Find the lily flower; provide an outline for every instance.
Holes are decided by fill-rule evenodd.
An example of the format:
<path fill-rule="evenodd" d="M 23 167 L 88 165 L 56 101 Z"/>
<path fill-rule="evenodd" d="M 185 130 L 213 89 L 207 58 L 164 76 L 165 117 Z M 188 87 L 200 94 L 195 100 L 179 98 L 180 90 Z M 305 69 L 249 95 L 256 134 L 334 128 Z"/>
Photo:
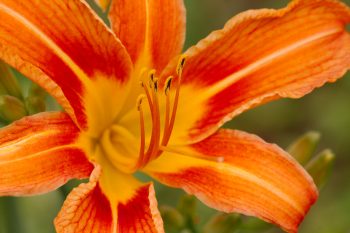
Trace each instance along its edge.
<path fill-rule="evenodd" d="M 181 55 L 185 32 L 185 8 L 182 0 L 113 0 L 110 7 L 111 29 L 106 26 L 83 0 L 28 0 L 24 1 L 0 0 L 0 58 L 48 91 L 64 108 L 65 112 L 48 112 L 26 117 L 0 130 L 0 195 L 22 196 L 46 193 L 56 189 L 71 179 L 90 177 L 89 182 L 80 185 L 69 194 L 54 223 L 58 233 L 164 232 L 162 220 L 158 210 L 153 184 L 140 182 L 134 175 L 141 171 L 169 187 L 180 188 L 194 195 L 207 205 L 220 211 L 241 213 L 258 217 L 279 226 L 288 232 L 295 232 L 319 193 L 309 175 L 291 156 L 277 146 L 266 142 L 254 135 L 236 130 L 218 128 L 239 114 L 256 106 L 284 97 L 299 98 L 328 82 L 334 82 L 348 70 L 350 63 L 350 38 L 345 28 L 350 19 L 350 9 L 337 0 L 295 0 L 281 10 L 266 9 L 246 11 L 229 20 L 223 29 L 214 32 Z"/>

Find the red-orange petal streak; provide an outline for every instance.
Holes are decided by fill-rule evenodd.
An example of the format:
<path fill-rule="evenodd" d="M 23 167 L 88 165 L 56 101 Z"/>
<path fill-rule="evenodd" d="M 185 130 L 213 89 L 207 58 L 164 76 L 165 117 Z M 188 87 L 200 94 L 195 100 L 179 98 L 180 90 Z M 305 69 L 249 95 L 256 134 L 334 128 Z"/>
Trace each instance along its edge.
<path fill-rule="evenodd" d="M 183 155 L 176 154 L 167 152 L 147 167 L 145 171 L 161 182 L 170 186 L 182 188 L 191 194 L 195 195 L 207 205 L 225 212 L 237 212 L 258 217 L 278 225 L 290 232 L 296 232 L 299 225 L 317 197 L 317 190 L 309 175 L 286 153 L 275 145 L 269 144 L 257 137 L 240 131 L 222 130 L 203 141 L 186 148 L 176 148 L 179 154 L 182 150 Z"/>
<path fill-rule="evenodd" d="M 159 212 L 157 208 L 157 202 L 155 198 L 155 192 L 152 184 L 142 185 L 134 189 L 131 196 L 123 201 L 119 200 L 117 204 L 111 198 L 108 194 L 103 192 L 103 188 L 98 181 L 100 177 L 100 167 L 97 167 L 92 174 L 89 183 L 82 184 L 71 192 L 68 196 L 59 214 L 55 220 L 55 226 L 58 233 L 90 233 L 94 232 L 107 233 L 134 233 L 138 232 L 151 233 L 164 233 L 162 220 Z M 118 192 L 110 195 L 116 196 L 126 190 L 118 189 Z M 126 189 L 131 190 L 131 187 L 125 187 Z M 114 185 L 118 188 L 118 182 Z"/>
<path fill-rule="evenodd" d="M 173 57 L 181 52 L 183 46 L 185 33 L 185 24 L 186 18 L 184 5 L 182 0 L 121 0 L 117 1 L 112 1 L 111 9 L 109 15 L 112 23 L 112 27 L 115 32 L 127 49 L 135 65 L 141 59 L 144 66 L 149 66 L 149 68 L 154 68 L 161 71 Z"/>
<path fill-rule="evenodd" d="M 244 111 L 259 105 L 282 97 L 299 98 L 328 82 L 332 82 L 343 76 L 350 66 L 350 37 L 345 29 L 345 25 L 350 22 L 350 11 L 348 7 L 336 0 L 295 0 L 286 8 L 279 10 L 253 10 L 242 13 L 229 21 L 222 30 L 214 32 L 186 52 L 187 60 L 183 75 L 184 86 L 189 85 L 192 89 L 196 89 L 196 96 L 189 104 L 192 109 L 204 109 L 202 115 L 194 124 L 188 133 L 194 141 L 200 140 L 212 133 L 225 122 Z M 176 60 L 164 74 L 164 80 L 175 67 Z M 178 121 L 186 121 L 187 113 L 182 115 L 178 113 Z"/>
<path fill-rule="evenodd" d="M 135 196 L 130 200 L 125 203 L 118 203 L 118 232 L 123 233 L 133 233 L 137 232 L 150 233 L 164 233 L 163 223 L 159 212 L 157 206 L 157 201 L 155 197 L 154 189 L 152 184 L 151 184 L 140 187 L 136 192 Z"/>
<path fill-rule="evenodd" d="M 51 191 L 59 187 L 64 184 L 69 180 L 75 178 L 84 178 L 88 177 L 92 170 L 92 166 L 87 160 L 83 151 L 77 148 L 72 145 L 78 136 L 78 130 L 68 115 L 64 113 L 44 113 L 24 118 L 0 130 L 0 196 L 11 195 L 15 196 L 20 195 L 31 195 L 43 193 Z"/>
<path fill-rule="evenodd" d="M 0 0 L 0 58 L 11 65 L 42 86 L 60 102 L 75 121 L 80 123 L 82 127 L 86 126 L 87 120 L 85 114 L 83 100 L 83 94 L 88 81 L 100 77 L 113 79 L 124 82 L 128 79 L 131 67 L 131 61 L 125 49 L 113 34 L 83 1 L 71 0 L 35 1 L 31 0 L 25 1 Z"/>
<path fill-rule="evenodd" d="M 102 192 L 97 182 L 99 174 L 99 168 L 97 168 L 91 176 L 89 183 L 83 184 L 73 190 L 68 196 L 59 214 L 54 221 L 57 233 L 91 233 L 95 232 L 104 233 L 114 233 L 114 225 L 112 212 L 110 204 L 106 196 Z"/>

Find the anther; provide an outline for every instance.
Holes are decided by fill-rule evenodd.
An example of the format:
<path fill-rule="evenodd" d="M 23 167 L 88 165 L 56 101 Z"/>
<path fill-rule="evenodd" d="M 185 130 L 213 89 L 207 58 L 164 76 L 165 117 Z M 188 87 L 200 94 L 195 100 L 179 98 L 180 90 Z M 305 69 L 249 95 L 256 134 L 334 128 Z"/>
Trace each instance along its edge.
<path fill-rule="evenodd" d="M 137 99 L 137 108 L 139 112 L 140 116 L 140 145 L 139 158 L 137 163 L 135 169 L 136 170 L 142 166 L 145 155 L 144 156 L 145 150 L 145 130 L 144 119 L 144 115 L 142 107 L 142 102 L 145 97 L 146 99 L 146 96 L 141 94 Z"/>
<path fill-rule="evenodd" d="M 141 109 L 142 103 L 144 98 L 145 100 L 146 96 L 142 94 L 140 95 L 138 96 L 140 97 L 138 97 L 136 102 L 137 106 L 137 110 L 140 111 Z"/>
<path fill-rule="evenodd" d="M 153 69 L 149 71 L 149 76 L 152 81 L 154 80 L 155 76 L 156 70 Z"/>
<path fill-rule="evenodd" d="M 176 71 L 177 71 L 177 75 L 181 76 L 182 74 L 183 69 L 185 65 L 187 57 L 187 55 L 181 55 L 181 58 L 180 56 L 179 60 Z"/>
<path fill-rule="evenodd" d="M 182 79 L 182 74 L 186 61 L 186 55 L 182 55 L 179 60 L 177 67 L 177 74 L 178 74 L 176 90 L 174 99 L 174 103 L 173 103 L 171 115 L 170 114 L 170 101 L 167 94 L 166 109 L 166 115 L 165 126 L 163 137 L 161 144 L 161 146 L 166 146 L 168 143 L 170 139 L 171 134 L 173 130 L 179 99 L 181 85 Z M 162 153 L 160 152 L 159 151 L 158 156 Z"/>
<path fill-rule="evenodd" d="M 153 79 L 153 84 L 155 86 L 153 86 L 156 93 L 158 90 L 158 79 L 156 78 Z"/>
<path fill-rule="evenodd" d="M 154 81 L 156 72 L 153 68 L 153 70 L 149 71 L 148 75 L 149 79 L 149 85 L 151 89 L 154 85 Z"/>
<path fill-rule="evenodd" d="M 165 86 L 164 91 L 167 96 L 169 91 L 170 91 L 172 83 L 173 77 L 174 76 L 169 76 L 171 77 L 168 77 L 165 83 Z"/>

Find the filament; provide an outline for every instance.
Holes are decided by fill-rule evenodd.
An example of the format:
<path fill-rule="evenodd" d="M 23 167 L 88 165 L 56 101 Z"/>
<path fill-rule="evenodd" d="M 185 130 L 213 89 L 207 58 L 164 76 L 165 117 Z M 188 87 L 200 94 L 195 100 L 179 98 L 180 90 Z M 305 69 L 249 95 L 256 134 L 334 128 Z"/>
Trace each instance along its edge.
<path fill-rule="evenodd" d="M 139 112 L 140 116 L 140 148 L 138 161 L 136 166 L 136 170 L 144 163 L 144 159 L 145 143 L 145 130 L 144 119 L 144 115 L 142 106 L 142 102 L 145 97 L 144 95 L 140 95 L 137 100 L 137 108 Z"/>
<path fill-rule="evenodd" d="M 147 158 L 146 160 L 149 161 L 153 155 L 157 152 L 159 146 L 160 136 L 160 118 L 159 103 L 157 90 L 158 88 L 158 80 L 153 78 L 151 78 L 153 83 L 152 93 L 153 101 L 153 106 L 154 104 L 153 111 L 154 118 L 153 121 L 152 134 L 151 139 L 150 146 L 146 154 Z"/>
<path fill-rule="evenodd" d="M 174 126 L 176 115 L 179 100 L 183 69 L 185 64 L 186 58 L 185 56 L 181 56 L 176 69 L 177 76 L 177 82 L 173 104 L 171 105 L 170 91 L 172 85 L 173 77 L 171 76 L 167 78 L 164 89 L 165 98 L 165 112 L 163 136 L 161 141 L 161 125 L 158 86 L 158 79 L 155 70 L 149 71 L 147 76 L 148 80 L 144 80 L 145 74 L 147 72 L 141 72 L 141 76 L 140 83 L 144 90 L 145 95 L 140 95 L 137 100 L 137 110 L 139 111 L 140 121 L 140 148 L 139 157 L 135 167 L 135 170 L 142 168 L 151 161 L 159 157 L 165 149 L 169 141 Z M 151 136 L 147 150 L 146 151 L 145 132 L 145 121 L 142 103 L 146 97 L 149 105 L 149 107 L 152 121 Z M 148 82 L 148 86 L 144 84 Z"/>
<path fill-rule="evenodd" d="M 163 137 L 162 142 L 162 146 L 165 142 L 165 136 L 169 127 L 170 113 L 170 93 L 171 85 L 173 78 L 171 75 L 166 81 L 165 88 L 164 92 L 166 100 L 166 106 L 164 126 Z"/>
<path fill-rule="evenodd" d="M 180 88 L 181 86 L 183 69 L 185 64 L 186 57 L 183 54 L 180 59 L 177 68 L 177 74 L 178 76 L 176 90 L 174 102 L 172 110 L 172 112 L 169 124 L 165 131 L 163 138 L 162 143 L 163 146 L 168 144 L 166 143 L 168 143 L 174 126 L 175 120 L 178 104 L 180 92 Z"/>

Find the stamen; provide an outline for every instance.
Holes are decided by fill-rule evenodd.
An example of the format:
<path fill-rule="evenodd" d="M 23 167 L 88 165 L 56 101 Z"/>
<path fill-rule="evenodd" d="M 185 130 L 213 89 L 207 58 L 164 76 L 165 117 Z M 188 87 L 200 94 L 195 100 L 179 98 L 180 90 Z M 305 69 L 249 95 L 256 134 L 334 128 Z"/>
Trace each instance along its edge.
<path fill-rule="evenodd" d="M 153 98 L 153 113 L 154 117 L 153 122 L 151 141 L 146 157 L 147 157 L 147 162 L 152 159 L 153 159 L 154 155 L 156 155 L 158 150 L 160 139 L 160 112 L 159 108 L 158 91 L 157 93 L 158 87 L 158 79 L 154 78 L 153 73 L 154 72 L 150 73 L 150 78 L 152 79 L 153 83 L 152 100 Z"/>
<path fill-rule="evenodd" d="M 152 119 L 153 121 L 153 117 L 154 119 L 152 108 L 153 110 L 153 102 L 149 91 L 146 85 L 145 85 L 143 80 L 140 81 L 142 87 L 143 87 L 147 98 L 151 114 Z"/>
<path fill-rule="evenodd" d="M 165 117 L 164 130 L 163 134 L 162 145 L 164 144 L 164 135 L 166 135 L 166 130 L 167 130 L 169 126 L 170 110 L 170 100 L 169 91 L 170 91 L 173 78 L 171 75 L 166 81 L 165 89 L 164 91 L 166 99 L 166 108 Z"/>
<path fill-rule="evenodd" d="M 171 77 L 168 77 L 165 83 L 165 86 L 164 91 L 165 95 L 168 95 L 169 91 L 170 91 L 172 82 L 173 80 L 173 76 L 169 76 Z"/>
<path fill-rule="evenodd" d="M 172 110 L 172 112 L 169 124 L 166 130 L 165 131 L 162 142 L 162 146 L 166 146 L 169 141 L 172 131 L 174 126 L 175 120 L 178 104 L 180 91 L 182 79 L 182 75 L 185 63 L 186 63 L 186 56 L 184 55 L 182 55 L 179 60 L 179 62 L 177 66 L 177 72 L 178 76 L 176 90 L 174 102 Z"/>
<path fill-rule="evenodd" d="M 135 170 L 136 170 L 141 167 L 144 162 L 144 160 L 145 154 L 144 156 L 145 148 L 145 130 L 144 119 L 144 115 L 142 107 L 142 103 L 144 98 L 146 98 L 146 96 L 144 95 L 140 95 L 137 100 L 137 108 L 139 112 L 140 116 L 140 136 L 141 134 L 140 141 L 140 148 L 138 162 L 137 162 Z"/>
<path fill-rule="evenodd" d="M 157 72 L 153 69 L 154 70 L 149 71 L 148 75 L 149 79 L 149 87 L 152 89 L 154 85 L 155 73 Z"/>
<path fill-rule="evenodd" d="M 136 105 L 139 112 L 140 110 L 140 108 L 142 108 L 143 99 L 144 99 L 147 97 L 143 94 L 142 94 L 137 98 Z"/>
<path fill-rule="evenodd" d="M 158 92 L 158 79 L 154 79 L 153 83 L 153 87 L 155 92 Z"/>
<path fill-rule="evenodd" d="M 158 87 L 158 80 L 156 76 L 156 71 L 152 70 L 148 72 L 148 80 L 144 80 L 145 72 L 142 72 L 140 83 L 144 90 L 146 95 L 140 95 L 137 101 L 137 108 L 140 114 L 140 128 L 141 142 L 139 156 L 135 170 L 142 168 L 152 160 L 156 159 L 164 151 L 169 141 L 174 125 L 179 99 L 183 71 L 186 61 L 186 56 L 182 55 L 180 58 L 176 70 L 178 76 L 173 106 L 171 106 L 170 95 L 170 90 L 172 85 L 173 77 L 168 77 L 165 83 L 164 90 L 166 101 L 166 105 L 164 129 L 162 140 L 160 144 L 160 133 L 161 127 L 159 99 Z M 149 104 L 152 121 L 152 129 L 150 141 L 147 151 L 145 151 L 145 132 L 144 113 L 142 107 L 142 99 L 147 98 Z M 144 84 L 148 81 L 149 85 Z"/>
<path fill-rule="evenodd" d="M 177 75 L 180 76 L 182 75 L 182 72 L 184 68 L 186 62 L 187 56 L 188 55 L 183 54 L 179 59 L 179 61 L 177 67 Z"/>

